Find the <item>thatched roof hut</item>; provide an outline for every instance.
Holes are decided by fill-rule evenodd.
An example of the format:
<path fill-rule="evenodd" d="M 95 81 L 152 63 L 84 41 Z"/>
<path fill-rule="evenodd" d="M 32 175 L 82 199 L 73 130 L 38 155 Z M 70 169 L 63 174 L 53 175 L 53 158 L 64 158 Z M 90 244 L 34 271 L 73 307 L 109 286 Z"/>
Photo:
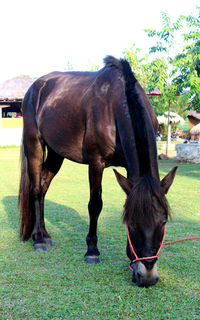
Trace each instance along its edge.
<path fill-rule="evenodd" d="M 190 130 L 200 122 L 200 113 L 196 112 L 195 110 L 191 109 L 188 113 L 189 124 L 189 128 Z"/>
<path fill-rule="evenodd" d="M 26 92 L 31 85 L 34 81 L 35 80 L 28 76 L 18 76 L 4 82 L 0 84 L 0 101 L 5 100 L 23 99 L 24 96 Z"/>
<path fill-rule="evenodd" d="M 190 129 L 191 134 L 199 134 L 200 132 L 200 123 L 192 127 L 191 131 Z"/>
<path fill-rule="evenodd" d="M 170 110 L 169 117 L 169 122 L 172 123 L 177 123 L 184 124 L 185 122 L 185 121 L 181 116 L 174 112 L 171 112 Z M 162 116 L 158 116 L 157 119 L 160 125 L 161 124 L 166 124 L 167 126 L 168 122 L 168 111 L 166 111 Z"/>
<path fill-rule="evenodd" d="M 6 116 L 8 112 L 20 112 L 22 100 L 23 100 L 25 94 L 34 81 L 34 79 L 28 76 L 18 76 L 4 82 L 0 84 L 0 106 L 3 110 L 3 116 Z"/>
<path fill-rule="evenodd" d="M 193 117 L 199 120 L 200 120 L 200 113 L 197 113 L 195 110 L 191 109 L 188 113 L 188 117 Z"/>

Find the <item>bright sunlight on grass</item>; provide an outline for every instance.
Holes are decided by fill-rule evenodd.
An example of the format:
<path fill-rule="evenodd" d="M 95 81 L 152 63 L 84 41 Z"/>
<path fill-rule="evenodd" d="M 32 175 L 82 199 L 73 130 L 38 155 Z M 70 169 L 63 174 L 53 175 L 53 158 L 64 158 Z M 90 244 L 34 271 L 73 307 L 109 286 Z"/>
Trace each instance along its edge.
<path fill-rule="evenodd" d="M 160 276 L 160 280 L 157 285 L 149 288 L 140 288 L 131 282 L 131 273 L 128 267 L 128 259 L 125 254 L 126 240 L 126 234 L 125 227 L 122 223 L 121 218 L 125 197 L 116 181 L 111 168 L 105 170 L 103 184 L 103 194 L 104 206 L 99 221 L 98 234 L 102 265 L 86 265 L 83 260 L 86 249 L 85 237 L 88 231 L 88 218 L 87 205 L 89 194 L 87 174 L 87 166 L 65 161 L 62 168 L 50 187 L 46 199 L 45 212 L 46 224 L 54 242 L 53 248 L 46 252 L 33 252 L 32 241 L 24 242 L 19 241 L 17 201 L 19 174 L 19 148 L 0 148 L 0 175 L 1 179 L 0 188 L 0 293 L 0 319 L 42 319 L 98 319 L 147 319 L 199 319 L 200 294 L 199 257 L 200 241 L 196 240 L 179 243 L 163 247 L 159 259 L 158 265 Z M 199 201 L 200 187 L 200 165 L 190 164 L 181 164 L 174 182 L 169 192 L 168 199 L 172 209 L 172 220 L 167 224 L 166 241 L 189 237 L 199 236 L 200 224 L 200 205 Z M 173 161 L 160 162 L 160 174 L 162 178 L 174 165 Z"/>

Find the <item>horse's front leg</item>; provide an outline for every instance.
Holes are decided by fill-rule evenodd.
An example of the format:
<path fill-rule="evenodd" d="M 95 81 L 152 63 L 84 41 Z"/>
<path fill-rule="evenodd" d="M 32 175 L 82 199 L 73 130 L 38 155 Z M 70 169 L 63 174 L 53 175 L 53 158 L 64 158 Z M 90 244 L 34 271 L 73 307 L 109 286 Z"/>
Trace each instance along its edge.
<path fill-rule="evenodd" d="M 100 256 L 99 258 L 100 253 L 97 246 L 97 228 L 98 218 L 103 206 L 102 197 L 102 189 L 101 185 L 104 166 L 100 163 L 96 163 L 91 165 L 89 165 L 89 172 L 90 194 L 90 198 L 88 206 L 90 222 L 89 225 L 89 231 L 86 240 L 88 248 L 86 253 L 85 256 L 85 261 L 90 264 L 93 263 L 101 263 Z"/>

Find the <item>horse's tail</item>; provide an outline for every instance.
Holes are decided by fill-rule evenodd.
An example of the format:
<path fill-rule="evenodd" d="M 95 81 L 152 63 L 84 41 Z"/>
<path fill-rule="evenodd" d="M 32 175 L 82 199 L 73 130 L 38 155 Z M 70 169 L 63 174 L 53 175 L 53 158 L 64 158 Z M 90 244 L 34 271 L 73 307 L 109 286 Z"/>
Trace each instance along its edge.
<path fill-rule="evenodd" d="M 28 154 L 24 132 L 23 133 L 21 149 L 21 174 L 19 190 L 18 202 L 18 206 L 20 213 L 19 217 L 20 229 L 20 238 L 25 241 L 29 239 L 31 235 L 33 228 L 33 217 L 32 213 L 33 209 L 33 202 L 31 198 L 30 188 L 31 188 L 30 184 L 30 180 L 28 170 Z"/>
<path fill-rule="evenodd" d="M 34 83 L 27 92 L 24 98 L 22 107 L 23 115 L 24 128 L 27 130 L 25 135 L 25 129 L 23 129 L 22 141 L 21 148 L 21 173 L 19 189 L 18 202 L 19 214 L 20 234 L 20 238 L 24 241 L 28 240 L 32 233 L 34 226 L 35 214 L 34 195 L 33 197 L 32 183 L 30 174 L 29 165 L 31 154 L 29 154 L 29 150 L 27 143 L 29 135 L 29 140 L 33 138 L 33 144 L 36 139 L 40 143 L 38 135 L 38 130 L 36 124 L 35 117 L 36 111 L 39 105 L 42 88 L 45 86 L 45 82 L 40 81 L 42 82 L 36 85 Z M 43 155 L 45 158 L 45 148 L 43 144 L 42 148 L 44 153 Z"/>

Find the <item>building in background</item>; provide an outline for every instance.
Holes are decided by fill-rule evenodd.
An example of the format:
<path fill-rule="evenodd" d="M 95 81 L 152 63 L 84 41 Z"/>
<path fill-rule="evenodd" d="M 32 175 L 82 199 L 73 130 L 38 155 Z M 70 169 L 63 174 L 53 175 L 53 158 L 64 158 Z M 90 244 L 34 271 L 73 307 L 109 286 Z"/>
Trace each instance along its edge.
<path fill-rule="evenodd" d="M 194 110 L 192 109 L 188 112 L 189 126 L 189 130 L 193 129 L 191 128 L 193 127 L 199 123 L 200 123 L 200 113 L 198 113 Z"/>
<path fill-rule="evenodd" d="M 22 130 L 23 124 L 22 120 L 21 107 L 24 96 L 28 89 L 35 80 L 27 76 L 18 76 L 0 84 L 0 146 L 11 145 L 20 145 L 21 141 Z"/>

